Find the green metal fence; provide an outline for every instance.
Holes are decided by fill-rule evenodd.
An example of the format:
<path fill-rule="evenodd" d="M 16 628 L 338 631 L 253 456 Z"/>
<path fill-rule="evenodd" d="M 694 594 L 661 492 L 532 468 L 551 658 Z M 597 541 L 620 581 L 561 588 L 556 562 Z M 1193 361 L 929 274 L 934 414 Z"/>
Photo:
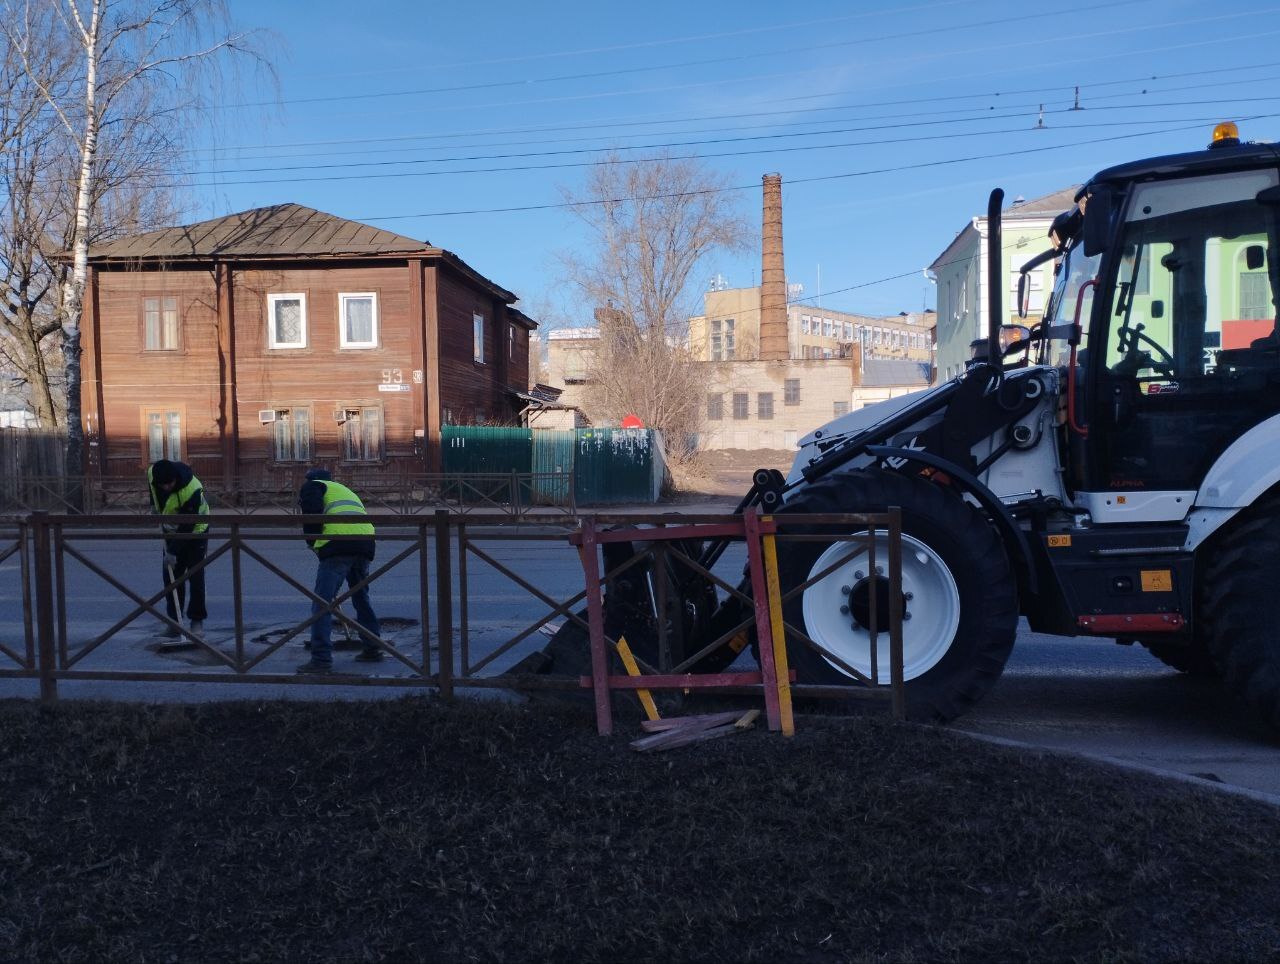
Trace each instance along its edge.
<path fill-rule="evenodd" d="M 533 473 L 534 487 L 521 497 L 535 504 L 563 505 L 569 502 L 571 491 L 576 504 L 656 503 L 665 473 L 660 437 L 653 430 L 604 428 L 552 431 L 471 426 L 445 426 L 442 431 L 444 473 L 449 474 L 470 474 Z"/>
<path fill-rule="evenodd" d="M 442 427 L 443 471 L 447 474 L 473 475 L 471 474 L 526 473 L 532 471 L 532 433 L 530 429 L 480 426 L 447 426 Z"/>
<path fill-rule="evenodd" d="M 662 479 L 662 460 L 656 435 L 651 429 L 576 429 L 575 461 L 575 497 L 578 504 L 612 504 L 657 501 Z"/>

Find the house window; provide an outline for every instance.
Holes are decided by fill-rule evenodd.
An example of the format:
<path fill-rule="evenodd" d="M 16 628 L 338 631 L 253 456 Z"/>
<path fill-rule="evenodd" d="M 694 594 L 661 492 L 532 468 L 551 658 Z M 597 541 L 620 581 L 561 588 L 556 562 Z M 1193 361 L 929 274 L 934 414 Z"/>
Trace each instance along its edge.
<path fill-rule="evenodd" d="M 850 342 L 853 340 L 853 324 L 850 322 L 843 322 L 843 340 Z"/>
<path fill-rule="evenodd" d="M 798 443 L 798 434 L 796 430 L 786 430 L 784 433 L 784 446 L 787 448 L 795 448 Z"/>
<path fill-rule="evenodd" d="M 709 352 L 711 361 L 733 360 L 735 356 L 735 319 L 715 319 L 710 322 Z"/>
<path fill-rule="evenodd" d="M 1267 319 L 1273 317 L 1268 277 L 1265 271 L 1243 272 L 1239 274 L 1239 319 Z"/>
<path fill-rule="evenodd" d="M 749 398 L 748 393 L 733 393 L 733 418 L 736 420 L 744 420 L 748 418 Z"/>
<path fill-rule="evenodd" d="M 850 404 L 848 401 L 837 401 L 833 403 L 833 415 L 837 417 L 849 414 Z"/>
<path fill-rule="evenodd" d="M 378 315 L 377 294 L 371 293 L 339 293 L 340 343 L 341 348 L 376 348 L 378 344 Z"/>
<path fill-rule="evenodd" d="M 153 409 L 144 411 L 148 463 L 163 459 L 179 462 L 183 456 L 182 433 L 182 418 L 180 410 Z"/>
<path fill-rule="evenodd" d="M 790 378 L 785 380 L 784 387 L 784 404 L 790 406 L 800 404 L 800 380 L 797 378 Z"/>
<path fill-rule="evenodd" d="M 758 392 L 757 413 L 758 420 L 772 420 L 774 412 L 774 397 L 772 392 Z"/>
<path fill-rule="evenodd" d="M 273 455 L 276 462 L 302 462 L 309 461 L 311 456 L 311 414 L 309 408 L 300 407 L 276 409 L 273 425 Z"/>
<path fill-rule="evenodd" d="M 347 408 L 343 410 L 342 433 L 342 448 L 344 461 L 380 462 L 383 456 L 383 424 L 382 409 L 375 407 Z"/>
<path fill-rule="evenodd" d="M 801 315 L 801 333 L 808 336 L 811 332 L 811 320 L 809 315 Z"/>
<path fill-rule="evenodd" d="M 707 394 L 707 419 L 717 421 L 723 419 L 723 396 L 721 393 Z"/>
<path fill-rule="evenodd" d="M 306 297 L 303 293 L 267 294 L 269 341 L 269 348 L 306 348 L 307 338 Z"/>
<path fill-rule="evenodd" d="M 473 361 L 479 364 L 485 364 L 485 320 L 483 315 L 473 313 Z"/>
<path fill-rule="evenodd" d="M 143 306 L 145 349 L 149 351 L 175 350 L 179 348 L 179 334 L 180 328 L 177 297 L 163 296 L 143 298 Z"/>

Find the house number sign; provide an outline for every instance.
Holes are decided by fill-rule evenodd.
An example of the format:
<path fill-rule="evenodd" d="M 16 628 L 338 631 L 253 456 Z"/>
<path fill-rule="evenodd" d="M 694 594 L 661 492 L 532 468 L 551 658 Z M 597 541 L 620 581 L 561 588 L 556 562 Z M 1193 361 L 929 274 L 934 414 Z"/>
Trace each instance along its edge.
<path fill-rule="evenodd" d="M 412 387 L 404 382 L 402 369 L 381 369 L 381 382 L 378 386 L 379 392 L 410 392 Z"/>

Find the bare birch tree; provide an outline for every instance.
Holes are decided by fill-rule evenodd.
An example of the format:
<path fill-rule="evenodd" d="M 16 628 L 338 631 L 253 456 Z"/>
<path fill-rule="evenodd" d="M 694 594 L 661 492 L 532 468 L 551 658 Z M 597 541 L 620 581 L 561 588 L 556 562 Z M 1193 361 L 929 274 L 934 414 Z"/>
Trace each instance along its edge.
<path fill-rule="evenodd" d="M 694 311 L 700 290 L 694 281 L 708 275 L 713 257 L 746 248 L 751 234 L 725 179 L 697 160 L 663 158 L 630 164 L 614 153 L 592 168 L 581 192 L 564 191 L 573 213 L 587 229 L 588 245 L 583 253 L 561 255 L 565 276 L 585 302 L 600 309 L 601 347 L 590 378 L 589 416 L 611 422 L 633 413 L 664 434 L 670 456 L 681 454 L 689 436 L 700 428 L 705 387 L 700 370 L 687 346 L 687 319 Z"/>
<path fill-rule="evenodd" d="M 83 436 L 80 399 L 80 331 L 90 246 L 100 234 L 103 215 L 110 209 L 143 215 L 151 206 L 145 185 L 175 157 L 184 123 L 201 105 L 199 91 L 217 89 L 221 68 L 241 53 L 255 58 L 249 34 L 231 31 L 222 0 L 7 0 L 0 12 L 0 30 L 26 81 L 40 94 L 43 109 L 51 113 L 71 147 L 72 168 L 65 181 L 70 202 L 70 222 L 66 233 L 69 262 L 60 274 L 56 318 L 63 350 L 67 439 L 66 473 L 73 480 L 82 476 Z M 135 189 L 118 195 L 110 190 L 113 178 Z M 64 56 L 49 58 L 48 50 L 66 51 Z"/>

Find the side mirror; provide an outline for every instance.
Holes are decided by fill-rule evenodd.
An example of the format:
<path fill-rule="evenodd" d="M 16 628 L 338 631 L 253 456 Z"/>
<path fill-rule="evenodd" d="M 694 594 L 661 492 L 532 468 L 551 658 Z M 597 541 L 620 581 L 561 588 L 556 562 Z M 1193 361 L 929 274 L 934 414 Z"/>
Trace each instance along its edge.
<path fill-rule="evenodd" d="M 1260 204 L 1275 205 L 1280 203 L 1280 185 L 1262 189 L 1255 196 L 1255 200 Z"/>
<path fill-rule="evenodd" d="M 1246 251 L 1246 265 L 1249 270 L 1257 270 L 1262 268 L 1265 263 L 1265 251 L 1263 247 L 1255 244 L 1247 246 Z"/>
<path fill-rule="evenodd" d="M 1016 352 L 1027 346 L 1031 337 L 1031 330 L 1027 326 L 1019 325 L 1003 325 L 1000 330 L 999 339 L 1002 357 Z"/>
<path fill-rule="evenodd" d="M 1110 240 L 1111 216 L 1113 205 L 1111 187 L 1102 183 L 1089 189 L 1085 205 L 1083 231 L 1084 256 L 1093 257 L 1105 251 Z"/>
<path fill-rule="evenodd" d="M 1017 295 L 1017 313 L 1020 318 L 1026 318 L 1028 313 L 1029 301 L 1029 293 L 1028 276 L 1024 271 L 1019 277 Z"/>
<path fill-rule="evenodd" d="M 1162 300 L 1153 300 L 1150 304 L 1149 309 L 1150 317 L 1153 319 L 1159 319 L 1163 317 L 1164 313 L 1164 305 Z"/>

